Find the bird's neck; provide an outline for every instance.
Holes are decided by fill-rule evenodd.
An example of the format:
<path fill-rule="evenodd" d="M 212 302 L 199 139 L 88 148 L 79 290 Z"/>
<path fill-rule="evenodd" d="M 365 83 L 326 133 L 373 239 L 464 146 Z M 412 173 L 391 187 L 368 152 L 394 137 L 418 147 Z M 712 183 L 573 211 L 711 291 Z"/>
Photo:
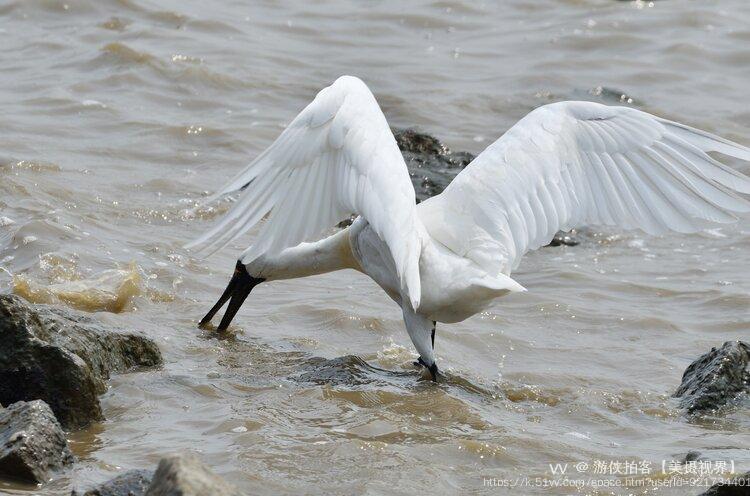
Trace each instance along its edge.
<path fill-rule="evenodd" d="M 298 278 L 349 268 L 361 270 L 358 263 L 353 256 L 349 240 L 349 230 L 348 228 L 320 241 L 309 243 L 303 243 L 294 247 L 288 248 L 275 255 L 265 254 L 247 263 L 246 268 L 249 274 L 257 278 L 262 278 L 268 281 Z"/>

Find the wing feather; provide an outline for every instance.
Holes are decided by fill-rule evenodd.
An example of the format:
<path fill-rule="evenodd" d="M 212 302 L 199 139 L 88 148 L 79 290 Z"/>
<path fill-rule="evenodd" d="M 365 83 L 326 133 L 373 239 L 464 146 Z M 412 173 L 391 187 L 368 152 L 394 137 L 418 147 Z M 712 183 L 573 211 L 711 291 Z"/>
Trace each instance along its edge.
<path fill-rule="evenodd" d="M 360 79 L 343 76 L 321 91 L 267 149 L 215 193 L 208 201 L 230 193 L 242 191 L 231 209 L 205 234 L 186 246 L 202 254 L 209 254 L 221 248 L 256 225 L 265 217 L 266 221 L 251 246 L 240 257 L 245 264 L 264 254 L 275 253 L 313 238 L 351 214 L 357 214 L 364 218 L 387 245 L 393 257 L 402 285 L 414 308 L 418 307 L 421 294 L 419 268 L 424 229 L 416 213 L 415 194 L 405 163 L 384 116 L 371 92 Z"/>
<path fill-rule="evenodd" d="M 704 228 L 711 222 L 726 223 L 736 220 L 735 214 L 750 212 L 750 202 L 742 195 L 750 193 L 750 178 L 718 161 L 707 153 L 713 151 L 750 162 L 750 149 L 709 133 L 627 107 L 611 107 L 589 102 L 561 102 L 541 107 L 531 112 L 482 153 L 454 179 L 442 194 L 423 203 L 419 208 L 439 210 L 441 222 L 426 225 L 431 236 L 458 253 L 466 253 L 489 271 L 510 274 L 526 251 L 548 244 L 558 229 L 566 230 L 586 224 L 619 226 L 626 229 L 637 228 L 651 234 L 662 234 L 668 231 L 691 232 Z M 474 222 L 472 237 L 450 236 L 450 231 L 469 221 Z M 472 239 L 494 239 L 496 250 L 472 249 Z"/>

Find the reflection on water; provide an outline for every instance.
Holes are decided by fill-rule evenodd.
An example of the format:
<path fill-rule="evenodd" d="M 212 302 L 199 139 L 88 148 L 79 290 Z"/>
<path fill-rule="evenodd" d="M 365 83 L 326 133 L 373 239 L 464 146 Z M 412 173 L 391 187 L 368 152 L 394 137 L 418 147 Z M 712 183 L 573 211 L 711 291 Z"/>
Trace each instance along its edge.
<path fill-rule="evenodd" d="M 514 1 L 498 4 L 462 1 L 374 2 L 190 2 L 135 0 L 16 0 L 0 6 L 3 82 L 0 86 L 0 290 L 92 311 L 105 323 L 142 331 L 156 339 L 165 355 L 165 369 L 113 377 L 103 400 L 106 421 L 69 436 L 79 463 L 41 489 L 0 484 L 13 494 L 65 494 L 130 468 L 152 468 L 160 457 L 172 451 L 194 450 L 218 473 L 253 494 L 391 494 L 483 492 L 482 477 L 545 476 L 549 463 L 673 459 L 694 449 L 713 459 L 734 459 L 742 469 L 750 465 L 749 413 L 741 408 L 687 420 L 670 397 L 687 363 L 714 345 L 746 335 L 750 327 L 750 233 L 747 220 L 698 235 L 651 238 L 638 233 L 594 232 L 579 246 L 544 249 L 527 257 L 516 276 L 530 292 L 509 297 L 464 323 L 438 326 L 436 346 L 444 381 L 435 386 L 417 370 L 399 310 L 373 283 L 352 271 L 258 286 L 225 336 L 197 329 L 197 322 L 223 289 L 247 237 L 208 260 L 193 259 L 180 246 L 228 208 L 230 201 L 205 207 L 200 201 L 268 144 L 320 88 L 344 73 L 357 74 L 371 86 L 392 126 L 421 128 L 443 139 L 453 150 L 480 151 L 533 107 L 567 98 L 633 106 L 750 144 L 750 113 L 746 107 L 750 61 L 750 6 L 742 0 L 715 2 Z M 570 494 L 562 488 L 529 488 L 528 494 Z"/>

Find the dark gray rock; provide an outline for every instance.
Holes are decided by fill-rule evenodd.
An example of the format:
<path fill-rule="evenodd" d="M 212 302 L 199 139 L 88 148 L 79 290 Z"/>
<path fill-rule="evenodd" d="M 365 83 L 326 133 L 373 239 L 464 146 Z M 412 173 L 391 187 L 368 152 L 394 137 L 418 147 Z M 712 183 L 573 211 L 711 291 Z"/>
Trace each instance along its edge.
<path fill-rule="evenodd" d="M 46 481 L 52 471 L 57 470 L 73 461 L 73 457 L 68 448 L 65 434 L 49 406 L 41 400 L 27 402 L 17 402 L 0 411 L 0 476 L 32 483 L 41 483 Z"/>
<path fill-rule="evenodd" d="M 356 215 L 355 215 L 350 216 L 350 217 L 339 222 L 336 227 L 343 229 L 351 225 L 357 217 Z"/>
<path fill-rule="evenodd" d="M 747 368 L 750 361 L 750 345 L 741 341 L 728 341 L 723 344 L 721 348 L 713 348 L 693 362 L 686 370 L 683 375 L 681 384 L 673 395 L 680 398 L 680 406 L 691 413 L 716 409 L 738 398 L 741 394 L 750 392 L 750 373 Z"/>
<path fill-rule="evenodd" d="M 299 366 L 305 371 L 293 378 L 299 382 L 318 384 L 349 386 L 355 386 L 385 384 L 385 380 L 400 377 L 407 377 L 411 380 L 414 374 L 406 372 L 385 370 L 372 366 L 357 356 L 348 355 L 329 359 L 314 356 Z"/>
<path fill-rule="evenodd" d="M 190 454 L 183 454 L 164 458 L 160 461 L 151 483 L 145 494 L 149 496 L 236 496 L 241 494 L 237 489 L 230 485 L 214 474 L 196 457 Z"/>
<path fill-rule="evenodd" d="M 554 247 L 561 246 L 575 246 L 579 245 L 581 241 L 576 230 L 575 229 L 569 232 L 561 232 L 556 233 L 553 239 L 548 246 Z"/>
<path fill-rule="evenodd" d="M 319 357 L 313 357 L 301 366 L 307 370 L 295 378 L 300 382 L 306 382 L 318 384 L 342 385 L 350 385 L 348 386 L 367 384 L 371 383 L 377 375 L 372 367 L 359 357 L 352 355 L 348 355 L 331 359 L 326 359 Z"/>
<path fill-rule="evenodd" d="M 393 129 L 394 135 L 407 165 L 415 189 L 417 200 L 422 201 L 443 191 L 457 174 L 474 159 L 474 155 L 467 152 L 454 152 L 437 139 L 429 135 L 410 129 Z"/>
<path fill-rule="evenodd" d="M 750 472 L 745 473 L 734 477 L 725 483 L 719 483 L 715 484 L 699 496 L 748 496 L 750 493 Z"/>
<path fill-rule="evenodd" d="M 106 390 L 105 382 L 112 373 L 129 371 L 139 367 L 159 366 L 162 362 L 161 354 L 153 341 L 139 334 L 113 331 L 80 312 L 43 305 L 32 305 L 13 295 L 0 295 L 0 403 L 7 404 L 18 401 L 40 399 L 48 403 L 64 428 L 81 428 L 93 421 L 104 419 L 97 396 Z"/>
<path fill-rule="evenodd" d="M 154 476 L 154 472 L 149 470 L 130 470 L 96 487 L 85 492 L 82 496 L 144 496 Z M 73 491 L 71 496 L 80 496 L 79 492 Z"/>
<path fill-rule="evenodd" d="M 695 450 L 690 450 L 685 456 L 682 461 L 682 463 L 685 463 L 693 461 L 706 460 L 706 459 L 699 451 Z"/>

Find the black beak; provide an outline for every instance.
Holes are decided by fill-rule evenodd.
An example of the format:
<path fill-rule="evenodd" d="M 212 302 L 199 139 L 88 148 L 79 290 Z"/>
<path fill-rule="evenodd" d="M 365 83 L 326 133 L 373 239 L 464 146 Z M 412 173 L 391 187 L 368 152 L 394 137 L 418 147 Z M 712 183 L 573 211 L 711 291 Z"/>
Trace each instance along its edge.
<path fill-rule="evenodd" d="M 260 278 L 255 278 L 249 275 L 244 265 L 239 260 L 235 268 L 234 273 L 224 292 L 216 303 L 200 322 L 198 327 L 204 327 L 224 305 L 231 298 L 229 305 L 217 329 L 218 333 L 226 330 L 241 306 L 254 287 L 266 279 Z"/>

